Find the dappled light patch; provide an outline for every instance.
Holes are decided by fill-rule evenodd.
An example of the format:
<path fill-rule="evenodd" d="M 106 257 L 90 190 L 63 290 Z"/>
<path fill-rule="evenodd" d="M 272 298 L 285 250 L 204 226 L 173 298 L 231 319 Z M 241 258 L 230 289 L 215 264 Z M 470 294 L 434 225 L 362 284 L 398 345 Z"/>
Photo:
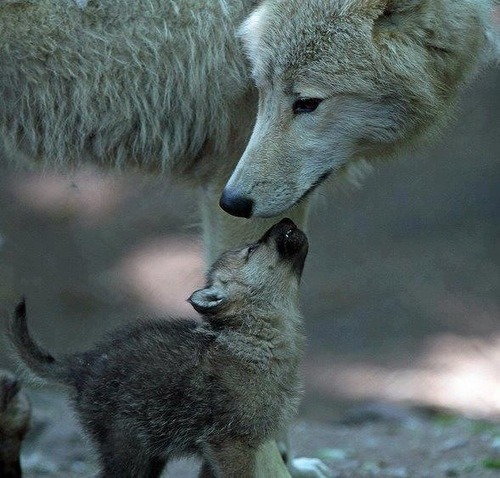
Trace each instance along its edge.
<path fill-rule="evenodd" d="M 75 218 L 89 226 L 101 223 L 115 213 L 122 202 L 128 195 L 130 190 L 124 177 L 107 175 L 91 169 L 83 169 L 73 173 L 65 174 L 50 173 L 27 175 L 13 182 L 11 188 L 14 196 L 28 207 L 47 216 L 57 218 Z"/>
<path fill-rule="evenodd" d="M 141 302 L 143 306 L 159 314 L 166 314 L 176 316 L 197 315 L 191 306 L 186 301 L 193 291 L 203 285 L 203 262 L 200 243 L 190 237 L 174 236 L 170 236 L 141 243 L 137 248 L 132 250 L 106 275 L 105 280 L 108 286 Z"/>
<path fill-rule="evenodd" d="M 444 334 L 431 337 L 425 343 L 420 353 L 413 362 L 405 365 L 380 366 L 367 362 L 350 362 L 338 361 L 326 356 L 310 356 L 306 364 L 307 387 L 311 393 L 327 394 L 331 397 L 355 400 L 379 399 L 397 402 L 406 402 L 457 411 L 472 416 L 488 418 L 500 418 L 500 335 L 494 335 L 488 338 L 463 337 L 451 334 Z"/>

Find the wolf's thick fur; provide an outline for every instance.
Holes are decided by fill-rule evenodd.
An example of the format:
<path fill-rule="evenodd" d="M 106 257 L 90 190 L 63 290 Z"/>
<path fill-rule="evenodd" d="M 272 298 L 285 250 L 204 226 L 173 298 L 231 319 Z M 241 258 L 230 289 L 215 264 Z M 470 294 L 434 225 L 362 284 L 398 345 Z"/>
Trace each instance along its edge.
<path fill-rule="evenodd" d="M 237 127 L 236 114 L 241 118 L 248 116 L 247 129 L 253 120 L 253 110 L 242 111 L 241 104 L 250 87 L 245 63 L 234 31 L 255 2 L 249 0 L 169 1 L 93 0 L 82 10 L 71 0 L 22 0 L 12 3 L 0 2 L 0 133 L 6 144 L 7 157 L 12 157 L 15 149 L 52 167 L 91 161 L 106 167 L 138 168 L 142 170 L 186 172 L 205 150 L 222 154 L 228 146 L 232 128 Z"/>
<path fill-rule="evenodd" d="M 243 161 L 245 170 L 231 184 L 249 193 L 252 183 L 262 177 L 261 162 L 272 160 L 266 174 L 280 173 L 308 153 L 319 175 L 342 166 L 356 155 L 388 155 L 446 117 L 459 87 L 476 69 L 486 49 L 491 0 L 257 0 L 171 1 L 92 0 L 82 9 L 72 0 L 22 0 L 0 3 L 0 131 L 7 157 L 17 156 L 16 150 L 51 166 L 92 161 L 100 165 L 184 173 L 189 177 L 200 176 L 200 164 L 207 173 L 227 174 L 234 164 L 224 167 L 227 155 L 234 156 L 234 136 L 248 136 L 253 118 L 255 96 L 239 41 L 234 32 L 255 5 L 261 4 L 245 23 L 241 32 L 261 95 L 261 108 L 254 137 Z M 285 128 L 293 116 L 288 113 L 264 128 L 263 123 L 278 113 L 290 112 L 294 96 L 330 98 L 338 110 L 337 117 L 323 116 L 309 124 L 304 118 Z M 293 148 L 292 134 L 306 140 L 304 145 L 290 157 L 283 157 L 287 148 Z M 261 186 L 267 202 L 274 183 Z M 271 215 L 292 205 L 284 204 L 263 213 Z"/>
<path fill-rule="evenodd" d="M 101 477 L 153 478 L 160 475 L 168 459 L 191 454 L 204 456 L 203 476 L 255 478 L 255 458 L 258 447 L 287 427 L 297 411 L 300 394 L 298 368 L 303 346 L 300 315 L 297 304 L 299 283 L 307 251 L 307 238 L 290 220 L 283 220 L 272 228 L 257 242 L 222 255 L 209 271 L 206 288 L 194 292 L 189 300 L 204 319 L 202 323 L 194 320 L 162 320 L 139 322 L 116 331 L 90 351 L 56 359 L 36 343 L 29 335 L 24 301 L 19 304 L 10 324 L 11 340 L 24 363 L 39 377 L 69 386 L 74 390 L 74 403 L 81 422 L 96 446 L 101 464 Z"/>

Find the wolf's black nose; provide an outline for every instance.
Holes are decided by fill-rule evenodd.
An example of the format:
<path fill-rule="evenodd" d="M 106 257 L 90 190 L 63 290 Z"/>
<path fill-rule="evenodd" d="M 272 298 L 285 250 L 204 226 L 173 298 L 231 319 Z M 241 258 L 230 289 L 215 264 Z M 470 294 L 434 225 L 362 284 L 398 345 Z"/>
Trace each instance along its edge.
<path fill-rule="evenodd" d="M 225 188 L 222 194 L 219 204 L 222 209 L 226 212 L 234 216 L 248 218 L 252 216 L 254 201 L 251 199 L 241 196 L 240 196 L 229 189 Z"/>

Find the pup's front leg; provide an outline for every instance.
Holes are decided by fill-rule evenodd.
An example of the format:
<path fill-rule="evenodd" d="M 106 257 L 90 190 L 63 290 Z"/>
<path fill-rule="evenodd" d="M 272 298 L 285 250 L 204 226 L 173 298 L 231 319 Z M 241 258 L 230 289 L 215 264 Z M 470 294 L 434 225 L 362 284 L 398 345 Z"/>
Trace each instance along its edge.
<path fill-rule="evenodd" d="M 268 476 L 276 476 L 274 475 L 263 475 L 257 474 L 256 465 L 257 448 L 250 446 L 242 441 L 236 439 L 232 439 L 222 443 L 209 444 L 204 447 L 203 454 L 205 460 L 199 475 L 202 478 L 252 478 Z"/>
<path fill-rule="evenodd" d="M 303 458 L 287 460 L 289 447 L 286 453 L 281 454 L 283 460 L 276 460 L 277 450 L 275 441 L 271 440 L 263 444 L 256 452 L 254 463 L 249 465 L 246 471 L 253 478 L 267 478 L 271 477 L 276 478 L 304 477 L 309 478 L 325 478 L 331 476 L 328 468 L 318 459 Z M 205 460 L 200 470 L 199 478 L 217 478 L 237 476 L 248 476 L 245 474 L 240 474 L 243 470 L 239 470 L 237 475 L 227 474 L 228 470 L 225 466 L 225 474 L 222 470 L 216 471 L 217 466 L 212 465 L 209 460 Z M 279 441 L 278 444 L 280 451 L 286 446 L 283 441 Z"/>

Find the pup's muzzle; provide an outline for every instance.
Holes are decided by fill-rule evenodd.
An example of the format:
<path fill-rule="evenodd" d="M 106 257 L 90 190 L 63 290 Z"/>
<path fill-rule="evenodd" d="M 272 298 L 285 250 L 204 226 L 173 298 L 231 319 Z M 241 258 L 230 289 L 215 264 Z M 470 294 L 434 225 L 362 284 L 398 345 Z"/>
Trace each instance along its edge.
<path fill-rule="evenodd" d="M 308 252 L 308 239 L 304 232 L 299 229 L 291 219 L 285 218 L 270 228 L 258 242 L 265 242 L 274 241 L 278 252 L 282 259 L 290 262 L 297 274 L 301 275 Z"/>

